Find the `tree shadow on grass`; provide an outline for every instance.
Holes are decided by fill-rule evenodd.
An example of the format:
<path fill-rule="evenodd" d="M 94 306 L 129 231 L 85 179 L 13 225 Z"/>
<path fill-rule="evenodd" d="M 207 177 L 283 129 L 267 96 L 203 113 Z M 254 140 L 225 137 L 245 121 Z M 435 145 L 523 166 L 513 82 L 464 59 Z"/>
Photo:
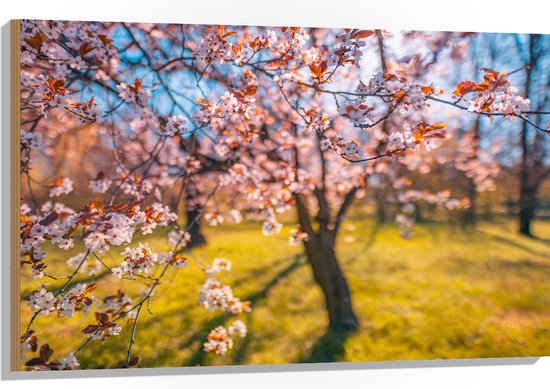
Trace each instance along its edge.
<path fill-rule="evenodd" d="M 536 241 L 538 241 L 544 243 L 550 244 L 550 239 L 544 238 L 537 236 L 531 236 L 530 238 Z"/>
<path fill-rule="evenodd" d="M 348 264 L 354 263 L 360 259 L 374 244 L 377 236 L 382 227 L 383 223 L 377 222 L 374 226 L 370 232 L 368 236 L 368 239 L 365 240 L 365 243 L 362 249 L 358 251 L 360 254 L 353 257 L 346 261 Z"/>
<path fill-rule="evenodd" d="M 479 261 L 457 257 L 447 258 L 441 262 L 441 268 L 446 270 L 453 275 L 464 274 L 468 274 L 474 277 L 488 277 L 503 282 L 513 276 L 530 277 L 538 276 L 543 278 L 545 274 L 550 274 L 550 264 L 539 262 L 529 259 L 524 259 L 515 261 L 511 261 L 499 259 L 492 259 L 484 261 Z"/>
<path fill-rule="evenodd" d="M 308 355 L 297 362 L 300 363 L 308 363 L 331 362 L 337 362 L 341 356 L 342 357 L 345 351 L 344 345 L 346 341 L 351 334 L 350 332 L 336 332 L 330 329 L 328 329 L 326 333 L 321 337 L 319 339 Z"/>
<path fill-rule="evenodd" d="M 242 277 L 235 279 L 232 283 L 232 287 L 235 288 L 242 284 L 247 282 L 252 278 L 257 278 L 264 274 L 266 269 L 264 266 L 259 268 L 250 270 Z M 275 268 L 283 264 L 288 263 L 289 257 L 285 255 L 284 257 L 276 260 L 270 263 L 269 268 Z"/>
<path fill-rule="evenodd" d="M 78 276 L 71 280 L 66 287 L 66 290 L 69 290 L 75 286 L 79 283 L 85 282 L 88 284 L 96 282 L 106 277 L 107 276 L 112 274 L 112 272 L 108 270 L 99 273 L 85 279 L 85 281 L 80 277 Z M 20 300 L 23 301 L 27 298 L 30 293 L 29 288 L 24 289 L 22 288 L 20 292 Z M 60 278 L 58 280 L 65 282 L 66 279 Z M 58 290 L 62 287 L 60 285 L 59 288 L 54 288 L 54 290 Z"/>
<path fill-rule="evenodd" d="M 225 314 L 221 314 L 204 324 L 202 329 L 194 334 L 185 342 L 179 345 L 179 348 L 193 347 L 198 342 L 198 347 L 194 354 L 190 357 L 185 365 L 199 365 L 203 364 L 207 354 L 203 349 L 203 344 L 209 333 L 215 327 L 225 323 L 227 317 Z M 270 290 L 276 286 L 283 278 L 287 277 L 297 269 L 305 264 L 302 254 L 297 254 L 291 263 L 274 276 L 261 290 L 247 296 L 243 299 L 251 302 L 253 307 L 268 296 Z M 237 349 L 233 351 L 232 359 L 225 364 L 241 364 L 244 359 L 253 336 L 252 331 L 248 331 L 247 335 L 240 343 Z M 248 328 L 252 322 L 253 310 L 246 319 Z"/>
<path fill-rule="evenodd" d="M 550 257 L 549 253 L 544 253 L 540 251 L 534 249 L 524 244 L 515 241 L 505 237 L 480 231 L 476 231 L 476 232 L 498 242 L 503 243 L 508 245 L 519 249 L 531 254 L 546 258 Z"/>

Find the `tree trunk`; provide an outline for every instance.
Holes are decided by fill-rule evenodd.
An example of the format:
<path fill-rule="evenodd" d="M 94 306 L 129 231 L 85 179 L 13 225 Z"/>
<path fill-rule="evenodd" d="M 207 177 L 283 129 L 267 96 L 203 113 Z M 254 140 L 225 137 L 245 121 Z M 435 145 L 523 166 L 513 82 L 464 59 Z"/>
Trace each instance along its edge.
<path fill-rule="evenodd" d="M 522 155 L 520 171 L 519 226 L 519 232 L 524 235 L 528 236 L 532 236 L 531 223 L 534 213 L 536 202 L 536 188 L 533 184 L 532 174 L 533 162 L 530 154 L 530 150 L 528 129 L 526 122 L 522 122 L 521 135 L 520 142 L 522 150 Z M 526 76 L 524 88 L 524 96 L 529 97 L 531 86 L 532 70 L 536 64 L 536 59 L 534 56 L 534 38 L 529 36 L 529 56 L 530 60 L 529 67 L 526 68 Z"/>
<path fill-rule="evenodd" d="M 477 208 L 476 210 L 477 192 L 476 187 L 474 182 L 470 181 L 468 184 L 468 198 L 470 202 L 470 207 L 464 210 L 463 226 L 462 224 L 463 229 L 466 229 L 475 227 L 477 221 L 476 214 Z"/>
<path fill-rule="evenodd" d="M 332 331 L 339 332 L 347 332 L 356 330 L 358 327 L 358 321 L 352 307 L 350 291 L 346 280 L 337 260 L 334 248 L 334 243 L 332 237 L 326 234 L 318 234 L 320 235 L 311 236 L 307 242 L 304 242 L 306 255 L 312 268 L 315 279 L 320 286 L 323 292 L 327 309 L 329 316 L 329 326 Z"/>
<path fill-rule="evenodd" d="M 190 241 L 187 246 L 189 248 L 198 246 L 206 244 L 206 239 L 201 231 L 200 224 L 198 220 L 191 224 L 199 215 L 199 209 L 192 209 L 186 208 L 187 225 L 188 231 L 191 237 Z"/>
<path fill-rule="evenodd" d="M 382 224 L 386 222 L 387 217 L 386 208 L 388 203 L 387 200 L 387 181 L 385 177 L 381 175 L 381 186 L 375 191 L 376 207 L 376 219 L 378 224 Z M 383 36 L 382 31 L 377 29 L 375 32 L 377 39 L 379 54 L 381 69 L 384 76 L 388 73 Z M 387 124 L 392 111 L 391 103 L 389 104 L 386 111 L 387 119 L 382 122 L 382 133 L 388 134 Z M 376 153 L 381 154 L 388 144 L 385 141 L 381 141 L 376 149 Z"/>
<path fill-rule="evenodd" d="M 468 198 L 470 202 L 470 207 L 465 210 L 463 225 L 464 228 L 470 228 L 475 227 L 476 223 L 477 201 L 477 189 L 475 183 L 473 179 L 468 179 Z M 472 127 L 471 132 L 473 147 L 471 158 L 477 160 L 479 157 L 480 127 L 481 125 L 481 115 L 477 115 Z"/>
<path fill-rule="evenodd" d="M 190 179 L 186 181 L 185 190 L 185 201 L 187 224 L 187 229 L 191 237 L 188 246 L 190 248 L 206 244 L 206 239 L 202 233 L 199 219 L 200 213 L 199 205 L 200 194 L 199 189 L 194 180 Z"/>
<path fill-rule="evenodd" d="M 532 236 L 531 225 L 532 220 L 534 216 L 536 204 L 536 189 L 530 186 L 522 187 L 521 195 L 519 219 L 519 229 L 521 234 L 528 236 Z"/>
<path fill-rule="evenodd" d="M 323 186 L 315 189 L 314 194 L 318 203 L 318 212 L 316 218 L 318 225 L 318 232 L 314 230 L 311 216 L 307 207 L 299 194 L 294 194 L 299 225 L 304 232 L 308 234 L 308 239 L 304 241 L 305 253 L 313 272 L 314 278 L 322 290 L 325 300 L 326 308 L 329 315 L 329 329 L 334 332 L 343 333 L 354 331 L 358 328 L 358 321 L 353 310 L 350 291 L 347 282 L 336 257 L 335 248 L 335 241 L 341 223 L 345 216 L 347 210 L 352 202 L 359 187 L 355 187 L 347 193 L 337 213 L 335 219 L 331 221 L 331 214 L 325 191 L 325 176 L 323 172 Z M 320 149 L 320 156 L 322 171 L 325 171 L 325 161 L 323 151 Z M 297 168 L 299 167 L 298 148 L 294 147 Z"/>
<path fill-rule="evenodd" d="M 386 210 L 387 205 L 386 190 L 385 188 L 381 188 L 377 189 L 375 194 L 376 198 L 376 219 L 378 224 L 381 224 L 385 223 L 386 219 L 387 219 Z"/>

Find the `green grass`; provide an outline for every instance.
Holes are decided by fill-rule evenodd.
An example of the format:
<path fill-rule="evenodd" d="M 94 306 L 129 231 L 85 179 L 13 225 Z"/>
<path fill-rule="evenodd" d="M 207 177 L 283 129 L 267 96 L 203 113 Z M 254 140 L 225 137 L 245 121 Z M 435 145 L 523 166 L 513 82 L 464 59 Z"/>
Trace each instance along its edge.
<path fill-rule="evenodd" d="M 403 241 L 393 224 L 378 226 L 368 220 L 349 220 L 343 226 L 337 248 L 338 255 L 351 287 L 354 307 L 361 326 L 356 333 L 344 335 L 327 332 L 327 318 L 321 293 L 314 281 L 300 247 L 290 247 L 287 242 L 289 226 L 277 237 L 263 237 L 257 224 L 244 224 L 205 229 L 209 244 L 193 251 L 194 256 L 206 262 L 222 255 L 233 262 L 233 271 L 221 275 L 222 281 L 232 286 L 236 296 L 253 301 L 253 311 L 243 318 L 250 328 L 247 337 L 236 341 L 234 349 L 224 357 L 205 355 L 202 345 L 209 331 L 226 320 L 223 314 L 208 312 L 197 304 L 197 296 L 204 277 L 194 260 L 187 268 L 171 270 L 157 290 L 151 304 L 152 315 L 143 310 L 138 324 L 133 354 L 141 356 L 139 367 L 284 363 L 332 361 L 365 361 L 550 355 L 550 244 L 546 241 L 517 236 L 512 222 L 482 223 L 476 231 L 468 232 L 443 224 L 429 223 L 415 225 L 413 240 Z M 70 319 L 54 316 L 38 317 L 34 326 L 41 343 L 48 342 L 60 358 L 77 347 L 86 338 L 79 332 L 94 319 L 79 313 Z M 121 335 L 109 339 L 103 344 L 92 342 L 78 355 L 82 368 L 103 368 L 124 360 L 132 326 L 124 323 Z M 109 275 L 98 279 L 97 299 L 123 288 L 135 294 L 143 285 L 142 281 L 121 281 Z M 66 254 L 54 253 L 48 260 L 50 274 L 69 273 L 65 264 Z M 26 296 L 39 283 L 23 270 L 22 296 Z M 550 237 L 550 222 L 537 222 L 535 234 Z M 158 249 L 164 249 L 165 240 L 159 232 L 147 240 Z M 26 326 L 30 316 L 29 308 L 22 301 L 22 325 Z M 121 260 L 115 250 L 105 258 L 113 266 Z M 61 284 L 44 279 L 50 290 Z"/>

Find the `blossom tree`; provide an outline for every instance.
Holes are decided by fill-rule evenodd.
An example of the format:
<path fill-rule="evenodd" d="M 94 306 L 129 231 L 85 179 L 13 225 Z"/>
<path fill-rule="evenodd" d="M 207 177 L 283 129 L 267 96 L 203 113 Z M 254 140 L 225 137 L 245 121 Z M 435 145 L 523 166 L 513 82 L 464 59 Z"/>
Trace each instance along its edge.
<path fill-rule="evenodd" d="M 119 334 L 124 319 L 133 327 L 126 355 L 114 367 L 131 367 L 140 359 L 131 352 L 140 315 L 149 306 L 164 275 L 185 265 L 192 257 L 190 242 L 200 242 L 199 220 L 222 229 L 225 222 L 260 221 L 265 236 L 281 233 L 280 213 L 290 211 L 297 217 L 288 244 L 302 244 L 314 277 L 323 292 L 331 331 L 350 331 L 359 327 L 348 285 L 338 260 L 336 243 L 341 226 L 355 200 L 378 190 L 396 207 L 396 222 L 404 238 L 410 237 L 416 202 L 424 202 L 450 210 L 469 207 L 470 201 L 445 188 L 433 191 L 415 189 L 408 172 L 427 174 L 439 164 L 455 160 L 457 169 L 476 171 L 467 154 L 468 138 L 461 139 L 467 145 L 437 155 L 437 147 L 459 142 L 457 134 L 467 117 L 487 118 L 496 123 L 515 121 L 546 136 L 548 130 L 539 119 L 548 112 L 531 110 L 530 100 L 515 93 L 512 76 L 528 70 L 528 64 L 505 72 L 482 68 L 483 79 L 442 86 L 449 67 L 465 62 L 471 34 L 406 32 L 397 35 L 382 30 L 278 28 L 77 22 L 23 21 L 21 40 L 22 91 L 21 170 L 25 198 L 21 208 L 21 264 L 31 267 L 34 278 L 64 278 L 47 271 L 49 243 L 61 250 L 82 249 L 68 261 L 74 269 L 57 292 L 39 286 L 29 297 L 28 305 L 35 313 L 21 338 L 22 351 L 37 351 L 39 335 L 31 327 L 39 315 L 56 314 L 64 319 L 93 309 L 96 321 L 82 330 L 86 340 L 62 361 L 51 361 L 52 351 L 46 343 L 26 366 L 41 369 L 77 368 L 76 354 L 92 340 L 104 341 Z M 78 130 L 98 143 L 89 152 L 101 150 L 100 162 L 92 165 L 89 177 L 63 175 L 53 164 L 44 175 L 35 161 L 58 159 L 61 139 L 74 138 Z M 198 301 L 206 310 L 219 310 L 238 316 L 251 310 L 249 302 L 239 300 L 217 275 L 232 268 L 228 259 L 215 258 L 209 266 L 196 258 L 206 277 Z M 131 297 L 124 291 L 97 299 L 102 294 L 100 283 L 71 284 L 77 273 L 85 269 L 91 275 L 104 268 L 119 279 L 144 283 L 143 292 Z M 226 325 L 214 328 L 205 341 L 204 350 L 218 355 L 230 351 L 236 338 L 246 336 L 246 325 L 236 318 Z M 156 253 L 144 238 L 161 226 L 171 250 Z M 103 258 L 114 247 L 123 248 L 118 266 L 109 266 Z M 186 219 L 177 214 L 181 200 L 185 202 Z"/>

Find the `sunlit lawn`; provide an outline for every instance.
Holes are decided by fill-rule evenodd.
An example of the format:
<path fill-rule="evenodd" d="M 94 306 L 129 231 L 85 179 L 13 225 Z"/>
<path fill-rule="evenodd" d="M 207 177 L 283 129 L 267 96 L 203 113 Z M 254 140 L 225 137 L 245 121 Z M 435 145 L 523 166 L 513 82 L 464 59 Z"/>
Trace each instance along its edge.
<path fill-rule="evenodd" d="M 236 341 L 234 349 L 224 357 L 205 355 L 201 347 L 210 329 L 225 322 L 225 315 L 207 311 L 197 304 L 197 296 L 204 277 L 196 262 L 192 261 L 188 268 L 172 269 L 158 288 L 150 307 L 153 315 L 143 310 L 138 324 L 133 354 L 140 356 L 139 367 L 313 362 L 326 361 L 365 361 L 550 355 L 550 242 L 516 236 L 513 222 L 483 223 L 472 233 L 442 224 L 416 224 L 414 238 L 406 242 L 400 238 L 394 225 L 390 223 L 378 227 L 370 220 L 348 220 L 343 226 L 338 245 L 338 254 L 352 289 L 354 307 L 361 323 L 359 331 L 348 336 L 326 333 L 327 318 L 322 297 L 299 246 L 293 247 L 288 244 L 288 226 L 279 236 L 265 237 L 256 223 L 205 229 L 209 245 L 194 250 L 194 256 L 205 262 L 224 256 L 233 262 L 233 271 L 221 275 L 222 281 L 232 286 L 236 296 L 253 301 L 253 312 L 242 317 L 250 327 L 247 337 Z M 35 326 L 40 344 L 48 342 L 55 351 L 54 357 L 63 357 L 86 339 L 80 332 L 86 325 L 94 322 L 93 316 L 79 313 L 70 319 L 51 316 L 37 318 Z M 108 339 L 104 345 L 94 341 L 81 351 L 79 358 L 82 368 L 103 368 L 124 360 L 130 334 L 130 325 L 125 324 L 120 336 Z M 98 279 L 97 300 L 122 288 L 136 295 L 144 281 L 121 281 L 111 276 Z M 69 273 L 65 258 L 55 254 L 49 260 L 49 273 L 62 275 Z M 26 296 L 39 282 L 31 280 L 25 269 L 21 295 Z M 550 222 L 537 222 L 535 232 L 539 237 L 550 237 Z M 166 240 L 159 233 L 147 240 L 159 250 L 165 248 Z M 119 264 L 120 259 L 113 250 L 105 260 L 111 265 Z M 30 313 L 23 300 L 22 305 L 23 327 L 29 321 Z M 51 290 L 61 283 L 43 279 Z"/>

